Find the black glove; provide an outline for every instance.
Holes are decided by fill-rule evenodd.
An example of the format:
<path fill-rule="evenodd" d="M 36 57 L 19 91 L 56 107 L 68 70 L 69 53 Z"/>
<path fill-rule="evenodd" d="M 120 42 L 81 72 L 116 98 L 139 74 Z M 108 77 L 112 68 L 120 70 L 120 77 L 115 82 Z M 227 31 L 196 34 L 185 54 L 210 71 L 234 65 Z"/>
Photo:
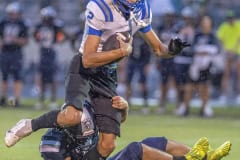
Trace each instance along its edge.
<path fill-rule="evenodd" d="M 186 42 L 183 42 L 180 38 L 176 37 L 177 38 L 172 38 L 169 43 L 168 48 L 170 56 L 171 55 L 176 55 L 180 53 L 181 52 L 183 48 L 190 46 L 190 44 Z"/>

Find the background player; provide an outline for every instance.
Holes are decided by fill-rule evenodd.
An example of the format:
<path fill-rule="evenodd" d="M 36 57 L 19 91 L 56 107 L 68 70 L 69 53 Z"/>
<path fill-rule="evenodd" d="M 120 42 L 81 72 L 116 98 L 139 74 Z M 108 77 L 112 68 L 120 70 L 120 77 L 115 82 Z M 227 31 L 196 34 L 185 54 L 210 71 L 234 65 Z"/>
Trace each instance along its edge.
<path fill-rule="evenodd" d="M 86 28 L 79 54 L 73 57 L 66 81 L 66 86 L 65 109 L 61 111 L 56 110 L 47 113 L 33 120 L 23 120 L 6 133 L 5 141 L 7 146 L 12 146 L 22 138 L 39 129 L 44 128 L 52 128 L 58 126 L 73 126 L 78 124 L 81 122 L 82 114 L 82 107 L 84 99 L 88 97 L 88 93 L 91 87 L 91 93 L 92 101 L 96 115 L 96 122 L 99 129 L 99 137 L 98 146 L 94 147 L 89 155 L 88 159 L 106 159 L 114 149 L 116 136 L 120 136 L 120 122 L 122 113 L 118 110 L 112 110 L 112 96 L 116 95 L 117 80 L 116 67 L 116 63 L 111 63 L 132 53 L 131 39 L 129 42 L 125 42 L 123 36 L 119 34 L 117 38 L 120 43 L 120 48 L 104 51 L 101 50 L 103 44 L 109 37 L 117 32 L 130 32 L 132 36 L 136 31 L 140 31 L 143 36 L 157 55 L 166 58 L 171 57 L 179 53 L 184 47 L 188 46 L 187 42 L 182 42 L 178 37 L 171 40 L 168 46 L 167 46 L 160 41 L 151 27 L 151 11 L 147 0 L 105 0 L 97 1 L 93 0 L 88 3 L 86 14 Z"/>
<path fill-rule="evenodd" d="M 2 96 L 0 101 L 0 105 L 6 105 L 6 101 L 8 90 L 8 81 L 9 75 L 12 75 L 14 79 L 14 96 L 15 98 L 13 104 L 14 106 L 18 107 L 20 102 L 19 102 L 21 94 L 22 86 L 22 79 L 21 75 L 23 62 L 22 47 L 27 44 L 28 39 L 28 30 L 26 25 L 22 17 L 21 12 L 22 14 L 22 9 L 19 3 L 15 2 L 8 4 L 6 8 L 7 17 L 3 19 L 0 23 L 0 36 L 1 42 L 0 47 L 2 52 L 0 57 L 1 61 L 1 66 L 2 76 L 3 80 L 1 84 L 2 90 Z"/>
<path fill-rule="evenodd" d="M 47 7 L 41 9 L 41 12 L 40 12 L 42 20 L 36 27 L 34 35 L 35 39 L 38 43 L 40 46 L 40 52 L 39 73 L 39 79 L 40 92 L 39 103 L 36 104 L 35 108 L 40 109 L 43 107 L 45 98 L 45 94 L 47 85 L 50 85 L 51 91 L 51 103 L 49 107 L 49 108 L 54 109 L 58 108 L 57 107 L 56 100 L 56 82 L 55 77 L 57 69 L 56 54 L 56 52 L 54 48 L 54 44 L 58 42 L 62 42 L 64 40 L 64 36 L 63 27 L 61 22 L 56 21 L 56 11 L 51 6 L 47 6 Z"/>
<path fill-rule="evenodd" d="M 132 89 L 131 85 L 134 75 L 138 74 L 139 78 L 139 89 L 141 97 L 142 98 L 144 99 L 144 107 L 142 110 L 143 114 L 145 114 L 149 113 L 147 98 L 148 98 L 148 94 L 146 83 L 147 78 L 146 78 L 149 66 L 150 60 L 150 55 L 151 51 L 149 47 L 146 42 L 143 41 L 139 35 L 135 35 L 134 37 L 133 44 L 133 53 L 129 56 L 127 64 L 126 73 L 126 87 L 127 85 L 126 92 L 127 92 L 126 95 L 127 100 L 130 104 L 130 98 L 132 94 Z"/>

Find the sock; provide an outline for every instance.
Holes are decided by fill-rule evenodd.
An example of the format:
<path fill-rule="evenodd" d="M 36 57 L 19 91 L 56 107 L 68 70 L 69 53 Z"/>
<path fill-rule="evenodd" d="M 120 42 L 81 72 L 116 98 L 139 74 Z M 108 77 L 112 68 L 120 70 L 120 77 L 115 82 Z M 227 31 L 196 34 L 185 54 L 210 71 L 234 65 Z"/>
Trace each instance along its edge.
<path fill-rule="evenodd" d="M 57 120 L 58 112 L 59 114 L 60 110 L 54 110 L 52 111 L 51 111 L 47 113 L 46 113 L 39 117 L 34 119 L 33 118 L 31 122 L 32 126 L 32 130 L 34 131 L 37 131 L 38 129 L 47 128 L 53 128 L 58 126 L 57 124 Z"/>
<path fill-rule="evenodd" d="M 173 156 L 173 160 L 185 160 L 187 159 L 183 156 L 181 157 L 177 157 Z"/>

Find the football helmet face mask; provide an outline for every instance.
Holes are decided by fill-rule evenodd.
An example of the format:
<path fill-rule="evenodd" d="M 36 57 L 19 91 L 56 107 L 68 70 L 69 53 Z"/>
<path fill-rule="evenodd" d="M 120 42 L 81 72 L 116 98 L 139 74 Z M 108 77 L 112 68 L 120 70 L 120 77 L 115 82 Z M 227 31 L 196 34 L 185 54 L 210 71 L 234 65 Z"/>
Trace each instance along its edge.
<path fill-rule="evenodd" d="M 128 20 L 130 17 L 130 12 L 132 12 L 136 13 L 140 11 L 144 6 L 144 0 L 136 0 L 136 2 L 131 2 L 128 0 L 113 0 L 113 2 L 119 11 L 121 11 L 121 12 L 126 19 Z"/>

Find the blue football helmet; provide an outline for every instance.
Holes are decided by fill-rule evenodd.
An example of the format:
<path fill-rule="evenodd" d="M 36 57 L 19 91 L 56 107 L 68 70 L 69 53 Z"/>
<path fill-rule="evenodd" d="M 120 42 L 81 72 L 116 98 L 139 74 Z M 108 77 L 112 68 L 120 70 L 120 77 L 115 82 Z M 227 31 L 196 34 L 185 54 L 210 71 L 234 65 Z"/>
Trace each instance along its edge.
<path fill-rule="evenodd" d="M 144 1 L 146 0 L 137 0 L 137 1 L 133 3 L 134 2 L 130 2 L 127 0 L 113 0 L 113 2 L 119 10 L 127 20 L 130 18 L 130 12 L 132 12 L 136 13 L 140 11 L 144 6 Z"/>

